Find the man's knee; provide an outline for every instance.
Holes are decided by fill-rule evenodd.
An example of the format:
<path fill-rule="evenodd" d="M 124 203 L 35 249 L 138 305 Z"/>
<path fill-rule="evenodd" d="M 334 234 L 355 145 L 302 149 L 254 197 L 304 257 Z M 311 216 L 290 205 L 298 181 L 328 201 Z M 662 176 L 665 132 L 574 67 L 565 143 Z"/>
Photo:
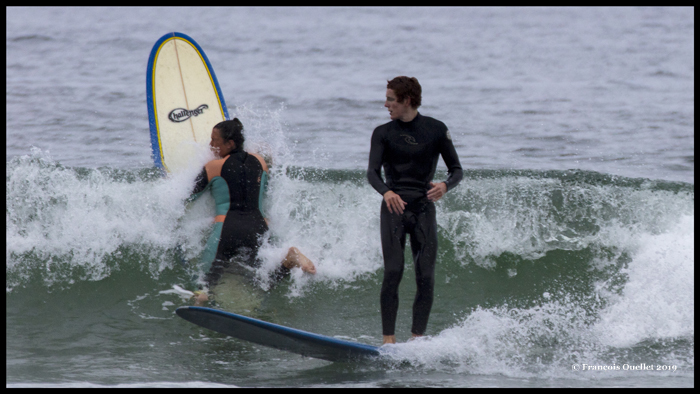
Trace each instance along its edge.
<path fill-rule="evenodd" d="M 384 273 L 384 281 L 400 281 L 404 270 L 402 266 L 395 265 L 389 267 L 385 266 Z"/>

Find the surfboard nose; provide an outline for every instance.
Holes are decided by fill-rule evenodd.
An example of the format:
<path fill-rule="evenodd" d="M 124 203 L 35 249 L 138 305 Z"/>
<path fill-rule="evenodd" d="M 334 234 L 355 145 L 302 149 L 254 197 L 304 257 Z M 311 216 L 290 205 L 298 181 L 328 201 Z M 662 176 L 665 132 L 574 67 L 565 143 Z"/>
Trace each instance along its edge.
<path fill-rule="evenodd" d="M 208 146 L 213 126 L 229 117 L 224 98 L 213 68 L 201 46 L 190 37 L 182 33 L 172 32 L 161 37 L 153 46 L 148 60 L 146 88 L 152 151 L 155 165 L 170 172 L 185 168 Z"/>

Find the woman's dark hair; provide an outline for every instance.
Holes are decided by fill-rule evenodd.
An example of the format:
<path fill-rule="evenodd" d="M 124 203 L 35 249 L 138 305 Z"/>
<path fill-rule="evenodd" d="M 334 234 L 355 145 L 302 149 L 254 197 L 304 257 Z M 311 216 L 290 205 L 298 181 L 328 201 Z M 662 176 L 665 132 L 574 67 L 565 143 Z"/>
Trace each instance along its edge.
<path fill-rule="evenodd" d="M 234 141 L 237 149 L 243 149 L 245 139 L 243 135 L 243 125 L 237 117 L 232 120 L 223 121 L 215 125 L 214 128 L 218 130 L 221 136 L 224 141 Z"/>
<path fill-rule="evenodd" d="M 422 89 L 417 79 L 414 77 L 399 76 L 390 81 L 388 81 L 387 88 L 393 90 L 396 95 L 398 103 L 402 103 L 407 97 L 411 99 L 411 104 L 412 108 L 416 109 L 421 105 L 422 97 Z"/>

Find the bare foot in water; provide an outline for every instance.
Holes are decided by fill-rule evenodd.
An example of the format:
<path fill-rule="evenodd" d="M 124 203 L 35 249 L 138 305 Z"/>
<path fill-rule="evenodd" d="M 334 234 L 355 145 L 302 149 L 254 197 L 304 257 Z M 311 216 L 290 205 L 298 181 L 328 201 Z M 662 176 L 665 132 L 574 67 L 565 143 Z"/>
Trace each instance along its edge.
<path fill-rule="evenodd" d="M 316 269 L 313 263 L 305 256 L 295 247 L 290 247 L 287 255 L 281 264 L 290 269 L 296 267 L 300 267 L 302 271 L 314 274 L 316 273 Z"/>
<path fill-rule="evenodd" d="M 197 291 L 193 297 L 194 297 L 195 303 L 194 301 L 194 306 L 203 306 L 208 300 L 208 296 L 206 292 L 207 291 Z"/>

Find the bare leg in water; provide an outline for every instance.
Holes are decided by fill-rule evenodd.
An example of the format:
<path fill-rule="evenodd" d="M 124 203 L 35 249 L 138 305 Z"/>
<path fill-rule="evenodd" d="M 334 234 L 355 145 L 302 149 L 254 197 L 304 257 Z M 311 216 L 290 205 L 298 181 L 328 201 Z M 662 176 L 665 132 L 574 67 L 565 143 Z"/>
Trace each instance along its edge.
<path fill-rule="evenodd" d="M 304 272 L 308 272 L 312 274 L 316 273 L 315 267 L 313 263 L 295 247 L 290 247 L 286 256 L 282 263 L 285 267 L 291 269 L 295 267 L 300 267 Z"/>

